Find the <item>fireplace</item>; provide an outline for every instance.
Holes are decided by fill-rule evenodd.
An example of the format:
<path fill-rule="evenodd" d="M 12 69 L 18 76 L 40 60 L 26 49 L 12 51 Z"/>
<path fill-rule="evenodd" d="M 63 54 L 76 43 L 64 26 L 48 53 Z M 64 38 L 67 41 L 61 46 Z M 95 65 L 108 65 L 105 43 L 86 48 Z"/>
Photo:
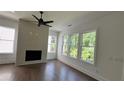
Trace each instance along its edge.
<path fill-rule="evenodd" d="M 25 55 L 26 53 L 25 57 L 25 61 L 30 61 L 41 60 L 42 56 L 42 51 L 40 50 L 26 50 L 26 51 Z"/>

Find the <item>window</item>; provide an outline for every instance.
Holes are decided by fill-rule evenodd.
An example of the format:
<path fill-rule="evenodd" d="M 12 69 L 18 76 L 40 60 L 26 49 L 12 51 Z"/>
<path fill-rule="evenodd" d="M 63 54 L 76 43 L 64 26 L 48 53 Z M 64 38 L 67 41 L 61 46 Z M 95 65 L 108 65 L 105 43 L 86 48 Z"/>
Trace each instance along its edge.
<path fill-rule="evenodd" d="M 56 52 L 56 48 L 57 38 L 56 36 L 49 36 L 48 41 L 48 53 L 55 53 Z"/>
<path fill-rule="evenodd" d="M 68 40 L 69 36 L 68 35 L 64 35 L 63 40 L 63 55 L 68 55 Z"/>
<path fill-rule="evenodd" d="M 9 28 L 0 26 L 0 53 L 13 53 L 14 51 L 14 43 L 15 29 L 13 28 Z"/>
<path fill-rule="evenodd" d="M 69 47 L 70 45 L 69 50 L 69 56 L 75 58 L 77 58 L 78 50 L 78 34 L 72 34 L 70 37 L 70 42 Z"/>
<path fill-rule="evenodd" d="M 90 32 L 84 33 L 80 35 L 80 39 L 79 36 L 79 34 L 75 34 L 69 35 L 65 34 L 67 35 L 64 35 L 63 40 L 63 54 L 74 58 L 81 58 L 82 61 L 85 62 L 92 64 L 94 64 L 95 59 L 95 55 L 96 39 L 96 31 L 94 31 Z M 77 46 L 80 44 L 80 48 Z M 79 52 L 79 56 L 78 54 Z M 80 40 L 80 43 L 79 42 Z"/>
<path fill-rule="evenodd" d="M 84 62 L 88 62 L 89 63 L 94 64 L 94 58 L 95 50 L 96 36 L 96 32 L 88 32 L 90 33 L 86 33 L 82 34 L 82 39 L 81 37 L 82 41 L 81 39 L 82 43 L 81 42 L 82 49 L 81 54 L 81 58 Z"/>

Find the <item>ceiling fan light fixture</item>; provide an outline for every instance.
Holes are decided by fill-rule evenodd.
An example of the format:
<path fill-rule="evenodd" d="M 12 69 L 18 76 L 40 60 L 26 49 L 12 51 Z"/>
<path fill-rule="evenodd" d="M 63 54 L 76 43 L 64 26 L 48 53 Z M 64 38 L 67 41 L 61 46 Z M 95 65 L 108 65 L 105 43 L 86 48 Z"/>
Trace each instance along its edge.
<path fill-rule="evenodd" d="M 37 16 L 33 15 L 32 16 L 36 19 L 38 23 L 38 27 L 41 27 L 39 26 L 43 25 L 50 27 L 53 27 L 47 24 L 55 22 L 53 21 L 44 21 L 42 17 L 43 11 L 40 11 L 41 17 L 39 19 Z"/>

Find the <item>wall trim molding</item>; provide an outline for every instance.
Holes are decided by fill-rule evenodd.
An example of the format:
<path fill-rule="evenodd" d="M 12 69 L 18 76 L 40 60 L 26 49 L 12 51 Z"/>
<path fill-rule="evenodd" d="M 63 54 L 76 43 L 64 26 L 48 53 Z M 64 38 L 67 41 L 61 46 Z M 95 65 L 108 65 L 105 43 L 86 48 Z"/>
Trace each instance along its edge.
<path fill-rule="evenodd" d="M 60 59 L 58 59 L 59 61 L 77 70 L 81 72 L 90 76 L 91 77 L 92 77 L 97 80 L 102 81 L 109 81 L 109 79 L 103 78 L 105 77 L 98 75 L 100 74 L 94 73 L 92 72 L 87 70 L 87 69 L 76 67 L 76 66 L 69 62 L 64 62 Z"/>

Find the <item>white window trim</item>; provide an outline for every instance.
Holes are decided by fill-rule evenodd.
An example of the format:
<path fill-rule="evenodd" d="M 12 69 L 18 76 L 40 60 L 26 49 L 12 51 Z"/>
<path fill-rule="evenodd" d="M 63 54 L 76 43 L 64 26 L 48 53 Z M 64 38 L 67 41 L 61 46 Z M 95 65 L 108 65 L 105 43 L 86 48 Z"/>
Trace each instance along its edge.
<path fill-rule="evenodd" d="M 56 43 L 55 51 L 53 52 L 49 52 L 48 50 L 48 53 L 57 53 L 57 36 L 53 35 L 49 35 L 51 36 L 55 36 L 56 37 L 56 41 L 55 45 Z M 48 41 L 48 46 L 49 48 L 49 44 L 51 47 L 52 43 L 50 44 L 49 43 Z"/>
<path fill-rule="evenodd" d="M 56 53 L 57 51 L 55 46 L 55 51 L 48 51 L 48 53 Z M 48 47 L 52 45 L 53 44 L 48 44 Z"/>
<path fill-rule="evenodd" d="M 79 47 L 80 51 L 80 54 L 79 59 L 81 62 L 81 64 L 85 64 L 86 63 L 87 64 L 94 65 L 95 67 L 96 63 L 96 56 L 97 50 L 96 52 L 97 46 L 97 40 L 98 34 L 97 36 L 98 32 L 95 28 L 95 30 L 88 30 L 84 32 L 80 33 L 80 49 Z M 83 46 L 81 44 L 82 40 L 81 37 L 82 39 L 82 34 L 89 33 L 91 32 L 96 32 L 96 40 L 94 50 L 94 63 L 93 64 L 85 61 L 83 59 L 82 61 L 81 54 L 82 48 Z"/>
<path fill-rule="evenodd" d="M 74 59 L 78 59 L 78 53 L 79 47 L 78 49 L 79 41 L 79 33 L 73 33 L 69 35 L 69 46 L 68 55 L 69 57 Z M 77 49 L 77 57 L 76 58 L 71 56 L 70 55 L 70 45 L 71 47 L 70 43 L 71 43 L 70 37 L 75 34 L 78 34 L 78 38 Z"/>
<path fill-rule="evenodd" d="M 61 55 L 67 57 L 68 57 L 75 60 L 79 60 L 81 64 L 88 64 L 94 66 L 95 66 L 97 61 L 96 62 L 97 58 L 97 50 L 98 44 L 97 46 L 98 40 L 98 33 L 97 29 L 89 29 L 91 30 L 86 30 L 83 32 L 81 32 L 77 33 L 79 32 L 68 34 L 68 36 L 69 38 L 67 39 L 70 39 L 70 36 L 74 34 L 78 34 L 79 35 L 78 38 L 78 45 L 77 58 L 71 57 L 69 54 L 69 50 L 70 44 L 69 46 L 67 51 L 68 51 L 67 55 L 64 55 L 63 51 L 64 39 L 64 35 L 66 34 L 63 34 L 62 39 L 62 48 Z M 81 40 L 82 36 L 82 34 L 89 33 L 91 32 L 96 32 L 96 40 L 94 50 L 94 63 L 93 64 L 88 62 L 83 61 L 81 58 L 81 54 L 82 48 L 81 42 L 82 38 Z M 69 42 L 70 42 L 71 41 L 69 41 Z"/>
<path fill-rule="evenodd" d="M 66 56 L 63 52 L 63 50 L 64 46 L 63 48 L 64 44 L 64 39 L 65 33 L 62 37 L 62 51 L 61 52 L 63 53 L 60 53 L 64 56 L 70 57 L 69 56 L 69 46 L 67 50 L 68 51 Z M 67 33 L 68 37 L 68 41 L 70 36 L 69 33 L 68 35 Z"/>
<path fill-rule="evenodd" d="M 76 58 L 69 55 L 70 51 L 70 39 L 71 35 L 78 34 L 78 45 L 77 43 L 78 46 L 79 47 L 79 35 L 81 34 L 77 33 L 70 33 L 72 34 L 67 34 L 68 36 L 68 42 L 69 42 L 68 46 L 69 46 L 67 50 L 68 51 L 66 56 L 63 52 L 64 39 L 64 37 L 65 33 L 62 37 L 62 54 L 61 52 L 62 56 L 64 56 L 74 59 L 78 59 L 78 54 L 79 56 L 78 51 L 80 49 L 78 48 L 77 53 L 77 57 Z"/>
<path fill-rule="evenodd" d="M 15 41 L 16 29 L 13 27 L 1 26 L 2 27 L 10 29 L 14 29 L 15 30 L 14 33 L 14 40 L 9 40 L 12 41 L 13 41 L 13 51 L 11 52 L 1 52 L 0 55 L 10 55 L 15 53 L 15 48 L 14 44 L 15 46 Z"/>

